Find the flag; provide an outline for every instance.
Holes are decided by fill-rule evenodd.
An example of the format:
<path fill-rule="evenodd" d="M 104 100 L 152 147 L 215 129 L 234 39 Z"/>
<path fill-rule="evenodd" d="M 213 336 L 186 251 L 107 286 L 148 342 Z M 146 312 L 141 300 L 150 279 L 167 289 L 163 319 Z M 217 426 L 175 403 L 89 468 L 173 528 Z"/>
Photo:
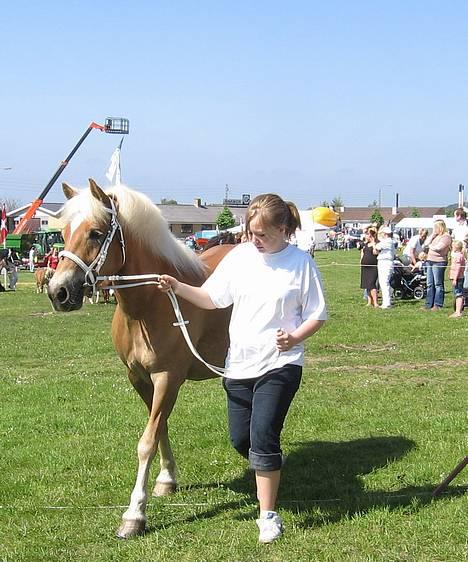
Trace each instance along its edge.
<path fill-rule="evenodd" d="M 123 136 L 117 149 L 116 148 L 111 157 L 111 161 L 107 172 L 106 173 L 107 178 L 111 183 L 113 185 L 119 186 L 121 182 L 121 172 L 120 159 L 121 149 L 124 138 Z"/>
<path fill-rule="evenodd" d="M 7 223 L 6 208 L 4 203 L 2 209 L 1 222 L 1 226 L 0 243 L 3 243 L 5 240 L 8 232 L 7 227 Z"/>

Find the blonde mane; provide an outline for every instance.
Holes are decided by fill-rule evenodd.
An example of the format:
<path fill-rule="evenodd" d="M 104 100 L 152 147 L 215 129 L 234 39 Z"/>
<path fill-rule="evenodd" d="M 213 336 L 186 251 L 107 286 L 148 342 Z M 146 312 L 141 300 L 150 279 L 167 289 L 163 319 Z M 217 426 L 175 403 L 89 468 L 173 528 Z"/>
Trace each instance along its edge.
<path fill-rule="evenodd" d="M 180 241 L 176 239 L 169 229 L 168 223 L 154 203 L 148 197 L 125 186 L 121 185 L 104 191 L 106 194 L 114 198 L 117 203 L 118 213 L 118 219 L 124 231 L 131 231 L 133 237 L 137 239 L 151 255 L 162 258 L 173 265 L 180 272 L 188 271 L 200 274 L 204 272 L 204 266 L 195 253 Z M 76 218 L 92 218 L 99 221 L 109 221 L 109 216 L 103 204 L 94 197 L 89 189 L 78 190 L 78 195 L 70 199 L 64 206 L 59 216 L 64 224 L 69 224 Z"/>

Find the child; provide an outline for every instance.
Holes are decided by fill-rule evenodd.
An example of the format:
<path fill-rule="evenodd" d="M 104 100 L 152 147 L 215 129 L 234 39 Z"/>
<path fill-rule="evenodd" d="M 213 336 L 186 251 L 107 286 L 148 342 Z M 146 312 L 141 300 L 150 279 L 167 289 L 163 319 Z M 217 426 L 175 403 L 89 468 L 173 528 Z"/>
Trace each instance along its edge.
<path fill-rule="evenodd" d="M 449 279 L 451 280 L 455 299 L 455 312 L 450 317 L 455 318 L 459 318 L 462 316 L 463 304 L 463 286 L 464 280 L 465 258 L 463 251 L 463 242 L 456 240 L 452 244 L 451 263 L 449 275 Z"/>
<path fill-rule="evenodd" d="M 276 194 L 264 194 L 252 199 L 246 214 L 245 225 L 250 242 L 238 245 L 221 262 L 216 270 L 201 287 L 187 285 L 168 275 L 161 275 L 159 288 L 163 291 L 173 290 L 177 295 L 204 309 L 224 308 L 234 305 L 229 327 L 231 344 L 226 361 L 227 372 L 222 382 L 227 395 L 230 438 L 234 448 L 247 459 L 255 473 L 260 513 L 258 521 L 259 543 L 270 543 L 280 538 L 283 532 L 282 520 L 276 511 L 276 502 L 283 460 L 280 442 L 281 432 L 290 405 L 300 385 L 304 351 L 304 340 L 319 330 L 327 316 L 321 283 L 315 264 L 310 256 L 289 242 L 291 236 L 301 224 L 298 210 L 294 204 L 283 200 Z"/>
<path fill-rule="evenodd" d="M 411 270 L 412 272 L 423 273 L 424 271 L 425 262 L 427 259 L 427 253 L 421 251 L 418 255 L 418 260 L 415 264 L 411 266 Z"/>

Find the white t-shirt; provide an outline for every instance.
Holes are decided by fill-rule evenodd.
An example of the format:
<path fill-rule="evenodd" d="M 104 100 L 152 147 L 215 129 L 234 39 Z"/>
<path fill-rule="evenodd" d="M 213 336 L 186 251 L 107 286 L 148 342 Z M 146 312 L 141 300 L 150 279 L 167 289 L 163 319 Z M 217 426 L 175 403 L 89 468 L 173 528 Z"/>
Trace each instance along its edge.
<path fill-rule="evenodd" d="M 389 260 L 393 261 L 395 254 L 395 247 L 393 239 L 388 237 L 384 237 L 380 242 L 376 244 L 376 250 L 380 250 L 376 260 L 382 261 L 383 260 Z"/>
<path fill-rule="evenodd" d="M 404 255 L 411 257 L 410 250 L 414 248 L 414 254 L 416 258 L 420 255 L 419 254 L 423 251 L 423 244 L 421 244 L 420 238 L 419 234 L 417 234 L 410 238 L 410 239 L 403 252 L 403 256 Z"/>
<path fill-rule="evenodd" d="M 293 245 L 289 245 L 281 251 L 273 254 L 261 254 L 252 243 L 248 242 L 237 246 L 224 257 L 214 272 L 202 285 L 217 308 L 224 308 L 234 304 L 229 330 L 230 348 L 226 359 L 227 377 L 238 379 L 256 378 L 275 368 L 290 364 L 304 365 L 304 344 L 302 343 L 285 352 L 279 352 L 276 348 L 276 333 L 279 328 L 291 333 L 307 319 L 325 320 L 327 315 L 323 291 L 319 274 L 314 262 L 310 256 Z"/>
<path fill-rule="evenodd" d="M 468 225 L 466 221 L 462 222 L 464 223 L 456 223 L 455 227 L 452 230 L 452 236 L 454 240 L 458 240 L 464 242 L 468 237 Z"/>

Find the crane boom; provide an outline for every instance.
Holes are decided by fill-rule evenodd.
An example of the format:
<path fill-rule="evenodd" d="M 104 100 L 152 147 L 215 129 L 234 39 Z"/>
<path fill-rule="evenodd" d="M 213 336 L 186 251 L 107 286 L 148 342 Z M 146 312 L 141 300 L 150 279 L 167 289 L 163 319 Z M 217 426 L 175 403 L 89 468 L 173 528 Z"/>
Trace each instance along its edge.
<path fill-rule="evenodd" d="M 98 129 L 105 132 L 110 133 L 128 134 L 129 130 L 128 125 L 128 120 L 119 118 L 106 118 L 106 125 L 102 125 L 92 122 L 68 155 L 65 160 L 61 162 L 60 166 L 36 199 L 32 203 L 14 230 L 13 234 L 21 234 L 26 230 L 27 224 L 41 205 L 47 194 L 65 169 L 71 159 L 84 141 L 93 129 Z"/>

